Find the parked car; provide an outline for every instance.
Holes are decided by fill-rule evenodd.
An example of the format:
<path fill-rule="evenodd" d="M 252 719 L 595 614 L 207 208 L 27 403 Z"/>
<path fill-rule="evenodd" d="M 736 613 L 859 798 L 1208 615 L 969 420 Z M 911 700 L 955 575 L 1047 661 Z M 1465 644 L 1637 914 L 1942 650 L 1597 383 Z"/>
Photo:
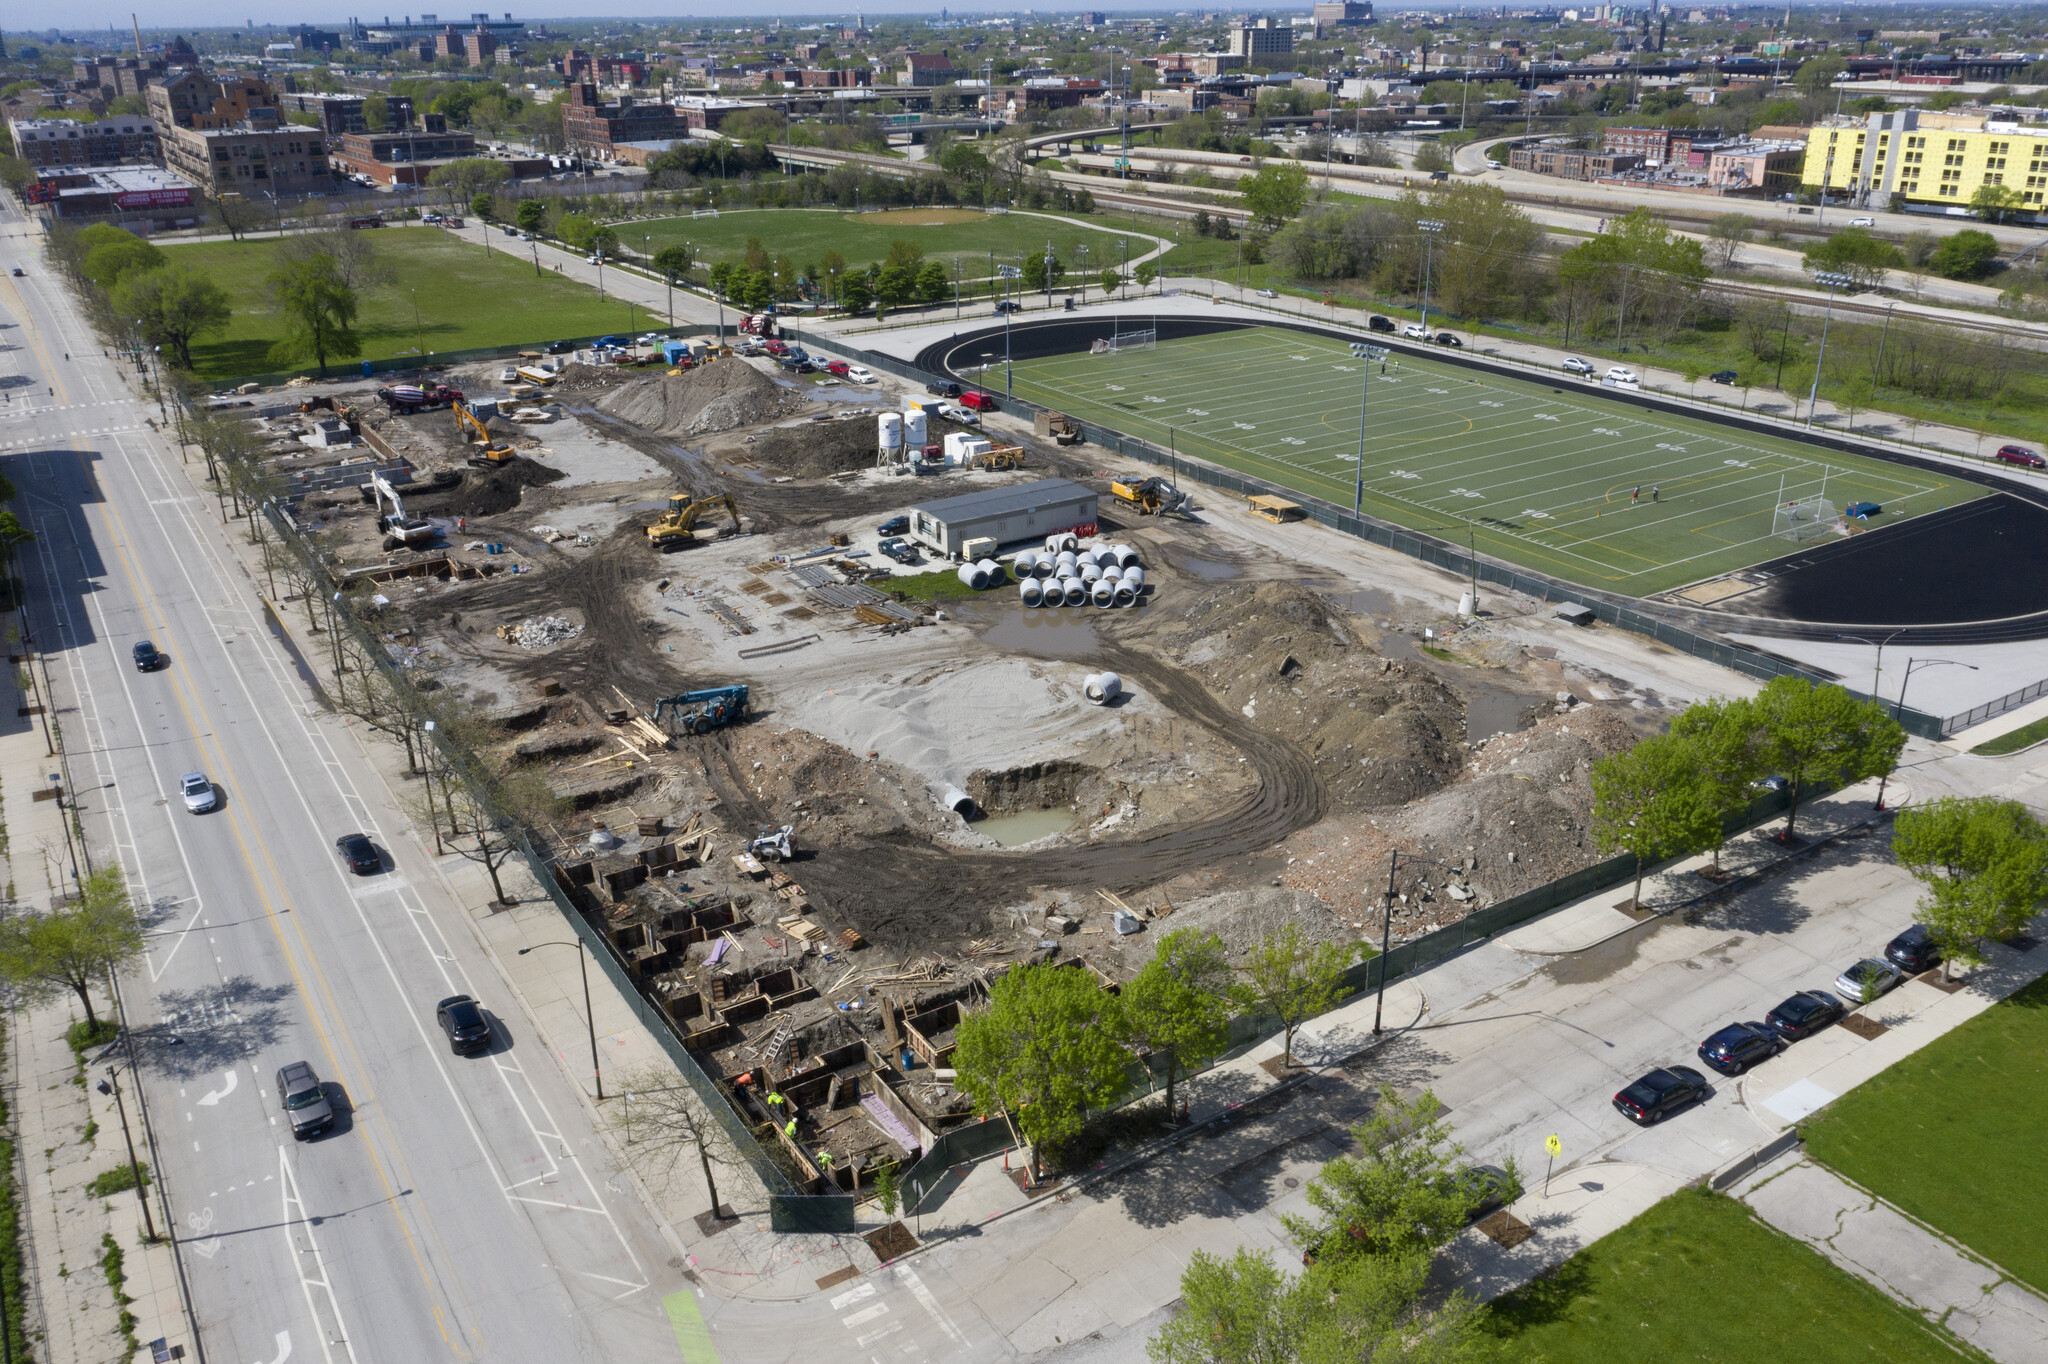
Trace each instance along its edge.
<path fill-rule="evenodd" d="M 608 335 L 599 338 L 593 344 L 594 349 L 628 348 L 632 343 L 630 338 L 618 335 Z"/>
<path fill-rule="evenodd" d="M 492 1039 L 492 1029 L 479 1004 L 470 996 L 458 995 L 441 1000 L 436 1008 L 436 1018 L 450 1042 L 452 1050 L 459 1055 L 479 1053 L 489 1049 Z"/>
<path fill-rule="evenodd" d="M 1488 159 L 1486 162 L 1487 169 L 1496 171 L 1504 169 L 1504 164 L 1496 160 Z"/>
<path fill-rule="evenodd" d="M 871 370 L 861 366 L 850 366 L 845 377 L 849 382 L 860 384 L 873 384 L 878 382 L 877 378 Z"/>
<path fill-rule="evenodd" d="M 959 383 L 951 381 L 933 381 L 926 384 L 926 391 L 935 396 L 949 399 L 958 398 L 962 392 L 962 387 Z"/>
<path fill-rule="evenodd" d="M 543 349 L 546 354 L 555 355 L 568 354 L 575 349 L 574 343 L 567 340 L 558 340 L 547 344 Z"/>
<path fill-rule="evenodd" d="M 1401 334 L 1404 338 L 1428 341 L 1431 335 L 1427 328 L 1419 324 L 1408 324 L 1402 328 Z"/>
<path fill-rule="evenodd" d="M 1851 219 L 1849 226 L 1863 228 L 1876 227 L 1876 218 L 1869 216 L 1863 216 Z"/>
<path fill-rule="evenodd" d="M 146 639 L 137 642 L 133 647 L 132 654 L 136 669 L 141 672 L 151 672 L 163 664 L 164 657 L 152 642 Z"/>
<path fill-rule="evenodd" d="M 997 400 L 990 394 L 974 390 L 970 390 L 962 394 L 959 401 L 963 406 L 985 415 L 1000 410 Z"/>
<path fill-rule="evenodd" d="M 2048 460 L 2044 460 L 2040 454 L 2018 445 L 2006 445 L 1999 448 L 1994 456 L 1998 461 L 2035 469 L 2048 468 Z"/>
<path fill-rule="evenodd" d="M 1789 782 L 1783 776 L 1774 774 L 1758 778 L 1752 785 L 1757 789 L 1781 793 L 1789 790 Z"/>
<path fill-rule="evenodd" d="M 1787 1044 L 1769 1024 L 1758 1022 L 1741 1022 L 1728 1025 L 1707 1038 L 1697 1049 L 1700 1059 L 1711 1068 L 1724 1074 L 1736 1075 L 1777 1054 Z"/>
<path fill-rule="evenodd" d="M 1713 383 L 1730 386 L 1735 385 L 1739 379 L 1739 375 L 1737 371 L 1731 369 L 1712 373 L 1707 376 L 1708 381 Z"/>
<path fill-rule="evenodd" d="M 1915 923 L 1890 941 L 1884 951 L 1884 958 L 1908 974 L 1918 974 L 1941 964 L 1943 959 L 1939 948 L 1929 935 L 1925 925 Z"/>
<path fill-rule="evenodd" d="M 1639 376 L 1632 370 L 1619 366 L 1609 367 L 1604 377 L 1617 382 L 1630 383 L 1639 382 Z"/>
<path fill-rule="evenodd" d="M 370 839 L 362 833 L 354 833 L 337 838 L 336 846 L 350 870 L 357 875 L 372 875 L 382 870 L 382 861 Z"/>
<path fill-rule="evenodd" d="M 845 361 L 833 360 L 828 362 L 823 366 L 824 372 L 839 378 L 845 378 L 849 373 L 850 367 Z"/>
<path fill-rule="evenodd" d="M 900 564 L 913 565 L 921 561 L 917 549 L 902 538 L 890 537 L 881 540 L 878 544 L 878 552 Z"/>
<path fill-rule="evenodd" d="M 1836 978 L 1833 986 L 1846 1000 L 1861 1002 L 1866 983 L 1875 990 L 1875 996 L 1881 996 L 1904 982 L 1905 974 L 1899 967 L 1882 958 L 1866 958 L 1857 962 Z"/>
<path fill-rule="evenodd" d="M 909 527 L 909 518 L 905 515 L 898 515 L 883 522 L 877 528 L 879 534 L 883 536 L 898 536 L 906 533 Z"/>
<path fill-rule="evenodd" d="M 212 781 L 203 772 L 191 772 L 182 775 L 179 780 L 180 794 L 188 811 L 195 814 L 206 813 L 216 808 L 218 804 L 218 795 Z"/>
<path fill-rule="evenodd" d="M 1438 332 L 1433 339 L 1435 344 L 1453 348 L 1463 348 L 1463 341 L 1454 334 L 1449 332 Z"/>
<path fill-rule="evenodd" d="M 1373 331 L 1391 334 L 1395 332 L 1396 327 L 1393 321 L 1385 316 L 1373 315 L 1368 318 L 1367 325 L 1368 329 Z"/>
<path fill-rule="evenodd" d="M 521 236 L 519 230 L 515 227 L 511 225 L 501 225 L 501 231 L 506 235 L 511 236 L 516 238 Z"/>
<path fill-rule="evenodd" d="M 280 1068 L 276 1075 L 276 1084 L 280 1102 L 296 1140 L 303 1140 L 332 1128 L 336 1115 L 313 1068 L 307 1062 L 297 1061 Z"/>
<path fill-rule="evenodd" d="M 1779 1035 L 1789 1041 L 1802 1040 L 1841 1018 L 1845 1012 L 1842 1002 L 1834 996 L 1820 990 L 1805 990 L 1792 995 L 1771 1010 L 1764 1019 Z"/>
<path fill-rule="evenodd" d="M 980 416 L 973 410 L 957 404 L 943 404 L 938 407 L 937 415 L 945 419 L 962 425 L 975 426 L 980 424 Z"/>
<path fill-rule="evenodd" d="M 1256 291 L 1256 296 L 1263 298 L 1276 299 L 1279 297 L 1277 291 L 1269 288 L 1263 288 Z"/>
<path fill-rule="evenodd" d="M 807 374 L 814 373 L 817 367 L 807 358 L 800 357 L 796 355 L 786 355 L 779 360 L 780 368 L 785 372 L 800 374 Z"/>
<path fill-rule="evenodd" d="M 1022 306 L 1020 302 L 1013 300 L 998 300 L 994 306 L 994 314 L 1000 315 L 1022 311 Z"/>
<path fill-rule="evenodd" d="M 1652 1070 L 1614 1096 L 1613 1106 L 1638 1125 L 1653 1124 L 1669 1114 L 1705 1097 L 1708 1092 L 1706 1077 L 1690 1067 L 1680 1065 Z"/>
<path fill-rule="evenodd" d="M 12 276 L 17 278 L 26 276 L 22 268 L 17 266 L 12 268 Z"/>
<path fill-rule="evenodd" d="M 1561 366 L 1565 371 L 1576 374 L 1589 376 L 1595 373 L 1595 367 L 1589 362 L 1580 357 L 1572 356 L 1564 359 Z"/>

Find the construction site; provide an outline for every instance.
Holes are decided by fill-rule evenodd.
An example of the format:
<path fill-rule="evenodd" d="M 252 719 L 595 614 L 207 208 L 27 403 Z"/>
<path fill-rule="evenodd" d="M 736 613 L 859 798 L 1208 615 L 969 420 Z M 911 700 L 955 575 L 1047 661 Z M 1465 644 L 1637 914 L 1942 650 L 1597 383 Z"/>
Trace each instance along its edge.
<path fill-rule="evenodd" d="M 1265 517 L 1266 551 L 1247 551 L 1240 507 L 1213 507 L 1078 440 L 1068 424 L 965 412 L 890 378 L 865 386 L 713 350 L 691 368 L 566 362 L 465 367 L 399 391 L 362 383 L 248 396 L 287 515 L 398 667 L 491 723 L 489 765 L 540 774 L 555 800 L 538 832 L 561 884 L 801 1186 L 857 1188 L 977 1115 L 950 1081 L 954 1031 L 997 973 L 1026 961 L 1071 966 L 1113 990 L 1144 965 L 1159 934 L 1185 925 L 1219 933 L 1236 959 L 1285 923 L 1318 940 L 1379 945 L 1389 850 L 1434 860 L 1402 868 L 1391 917 L 1397 943 L 1592 863 L 1590 766 L 1668 718 L 1656 692 L 1561 659 L 1528 624 L 1551 621 L 1541 603 L 1495 600 L 1484 617 L 1335 575 L 1285 548 L 1304 528 Z"/>

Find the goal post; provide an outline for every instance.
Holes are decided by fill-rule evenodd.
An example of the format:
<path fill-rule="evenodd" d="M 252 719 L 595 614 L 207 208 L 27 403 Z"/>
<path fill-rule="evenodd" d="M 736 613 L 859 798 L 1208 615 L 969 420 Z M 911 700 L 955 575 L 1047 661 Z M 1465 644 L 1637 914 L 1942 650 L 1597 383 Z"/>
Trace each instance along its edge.
<path fill-rule="evenodd" d="M 1841 525 L 1841 514 L 1834 504 L 1824 496 L 1813 495 L 1777 503 L 1774 509 L 1772 532 L 1774 536 L 1797 542 L 1807 542 L 1835 534 Z"/>
<path fill-rule="evenodd" d="M 1107 338 L 1097 338 L 1090 347 L 1090 355 L 1115 355 L 1134 350 L 1152 348 L 1156 342 L 1156 328 L 1139 331 L 1119 332 Z"/>

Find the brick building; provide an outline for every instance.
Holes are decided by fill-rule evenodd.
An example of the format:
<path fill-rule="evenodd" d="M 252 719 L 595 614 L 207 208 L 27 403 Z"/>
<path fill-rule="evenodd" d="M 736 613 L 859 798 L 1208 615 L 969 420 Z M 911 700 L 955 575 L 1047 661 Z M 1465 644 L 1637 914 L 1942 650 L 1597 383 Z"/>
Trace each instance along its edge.
<path fill-rule="evenodd" d="M 938 54 L 911 53 L 906 56 L 904 68 L 896 74 L 896 84 L 904 86 L 932 87 L 952 84 L 970 74 L 955 65 L 948 50 Z"/>
<path fill-rule="evenodd" d="M 162 154 L 155 123 L 147 117 L 115 116 L 89 122 L 57 119 L 23 121 L 12 126 L 18 156 L 34 167 L 93 167 L 135 163 L 162 164 Z"/>
<path fill-rule="evenodd" d="M 144 62 L 132 57 L 124 58 L 104 55 L 75 59 L 73 65 L 74 85 L 82 92 L 112 90 L 116 97 L 142 94 L 152 80 L 160 78 L 168 71 L 164 59 L 154 59 Z"/>
<path fill-rule="evenodd" d="M 277 97 L 266 81 L 244 77 L 213 78 L 187 68 L 149 86 L 147 96 L 166 166 L 207 193 L 298 195 L 328 190 L 333 183 L 324 131 L 285 123 Z"/>
<path fill-rule="evenodd" d="M 1688 164 L 1695 145 L 1720 144 L 1731 140 L 1727 134 L 1719 130 L 1668 128 L 1644 128 L 1610 127 L 1603 130 L 1601 152 L 1616 154 L 1631 154 L 1641 157 L 1647 165 Z"/>
<path fill-rule="evenodd" d="M 1646 164 L 1641 154 L 1539 146 L 1516 149 L 1510 152 L 1509 163 L 1512 169 L 1576 180 L 1589 181 L 1620 174 Z"/>
<path fill-rule="evenodd" d="M 679 109 L 665 103 L 636 104 L 630 96 L 622 96 L 616 104 L 601 104 L 595 85 L 584 82 L 569 85 L 569 99 L 563 110 L 563 136 L 568 150 L 608 156 L 616 145 L 631 142 L 672 140 L 688 136 L 688 125 Z"/>

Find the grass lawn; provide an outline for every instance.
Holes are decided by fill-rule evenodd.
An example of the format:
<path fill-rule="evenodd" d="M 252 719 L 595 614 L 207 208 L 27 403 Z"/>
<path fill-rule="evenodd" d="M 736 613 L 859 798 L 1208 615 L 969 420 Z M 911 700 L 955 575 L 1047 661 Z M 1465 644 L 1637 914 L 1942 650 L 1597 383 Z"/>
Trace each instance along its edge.
<path fill-rule="evenodd" d="M 773 209 L 722 211 L 717 218 L 658 219 L 619 225 L 621 244 L 637 254 L 648 254 L 676 241 L 687 242 L 706 262 L 741 256 L 749 238 L 758 238 L 771 256 L 787 252 L 800 267 L 819 262 L 827 250 L 836 250 L 856 267 L 885 259 L 894 240 L 914 240 L 930 259 L 959 260 L 963 279 L 985 279 L 990 273 L 990 251 L 997 265 L 1017 264 L 1024 251 L 1042 253 L 1049 237 L 1071 283 L 1083 260 L 1076 247 L 1087 245 L 1086 266 L 1091 274 L 1154 249 L 1153 235 L 1141 230 L 1081 229 L 1057 218 L 1017 212 L 995 216 L 943 207 L 852 215 L 835 209 Z"/>
<path fill-rule="evenodd" d="M 1974 747 L 1971 751 L 1975 755 L 1994 756 L 2016 752 L 2048 738 L 2048 716 Z"/>
<path fill-rule="evenodd" d="M 1811 1155 L 1981 1254 L 2038 1290 L 2048 1291 L 2048 1147 L 2041 1136 L 2048 1127 L 2048 980 L 2039 980 L 1846 1094 L 1801 1128 Z"/>
<path fill-rule="evenodd" d="M 1182 339 L 1114 356 L 1065 355 L 1016 364 L 1015 392 L 1047 406 L 1344 506 L 1351 505 L 1359 472 L 1359 385 L 1369 383 L 1362 507 L 1370 515 L 1458 542 L 1473 534 L 1481 551 L 1572 581 L 1644 597 L 1793 553 L 1799 544 L 1774 532 L 1779 504 L 1822 495 L 1838 510 L 1860 500 L 1881 504 L 1875 528 L 1987 495 L 1982 486 L 1941 475 L 1632 407 L 1603 397 L 1600 387 L 1487 376 L 1403 354 L 1368 374 L 1342 341 L 1262 326 Z"/>
<path fill-rule="evenodd" d="M 1977 1358 L 1952 1347 L 1924 1318 L 1827 1261 L 1817 1252 L 1756 1220 L 1742 1204 L 1721 1195 L 1691 1189 L 1679 1192 L 1574 1256 L 1546 1277 L 1493 1303 L 1486 1324 L 1517 1364 L 1615 1364 L 1634 1360 L 1699 1364 L 1904 1364 Z"/>
<path fill-rule="evenodd" d="M 377 360 L 410 354 L 529 344 L 641 329 L 658 322 L 639 307 L 630 323 L 626 304 L 599 300 L 594 289 L 555 273 L 544 255 L 538 279 L 531 259 L 483 249 L 434 227 L 397 227 L 368 233 L 395 280 L 362 296 L 357 331 L 364 347 L 360 359 Z M 166 257 L 207 273 L 228 292 L 235 315 L 226 333 L 193 346 L 195 370 L 203 380 L 226 381 L 283 369 L 268 358 L 269 347 L 283 335 L 283 327 L 271 308 L 265 282 L 273 267 L 274 239 L 163 245 Z M 332 372 L 348 368 L 347 362 L 330 366 Z"/>

